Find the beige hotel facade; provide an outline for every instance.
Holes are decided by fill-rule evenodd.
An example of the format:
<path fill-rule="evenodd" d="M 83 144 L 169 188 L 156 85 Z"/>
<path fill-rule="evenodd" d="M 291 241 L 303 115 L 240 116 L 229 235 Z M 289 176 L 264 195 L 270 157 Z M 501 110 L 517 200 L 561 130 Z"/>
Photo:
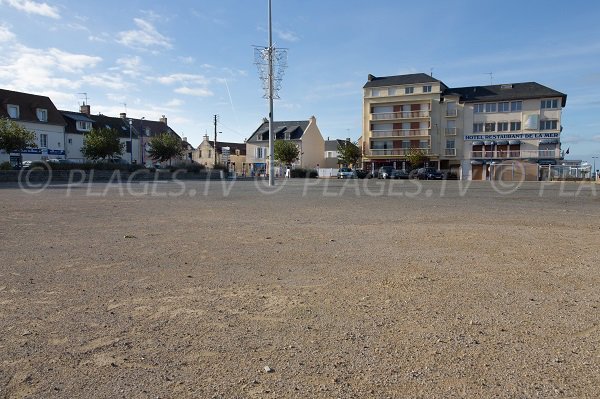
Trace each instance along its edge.
<path fill-rule="evenodd" d="M 373 171 L 384 165 L 407 170 L 412 168 L 407 159 L 408 153 L 419 150 L 425 157 L 425 165 L 445 171 L 453 172 L 462 179 L 476 180 L 525 178 L 530 181 L 542 178 L 549 165 L 557 165 L 562 159 L 563 152 L 560 143 L 562 110 L 566 103 L 566 95 L 535 82 L 450 88 L 441 81 L 426 74 L 415 74 L 381 77 L 370 75 L 363 89 L 363 168 Z"/>

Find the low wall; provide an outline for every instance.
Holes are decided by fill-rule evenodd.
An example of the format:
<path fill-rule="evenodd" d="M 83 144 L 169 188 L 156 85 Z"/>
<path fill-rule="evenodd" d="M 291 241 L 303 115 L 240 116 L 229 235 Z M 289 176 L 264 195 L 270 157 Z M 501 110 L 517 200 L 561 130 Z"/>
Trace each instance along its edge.
<path fill-rule="evenodd" d="M 77 183 L 94 182 L 114 182 L 168 180 L 178 179 L 179 180 L 212 180 L 221 179 L 225 177 L 221 171 L 204 171 L 197 173 L 192 173 L 182 170 L 171 172 L 167 170 L 158 170 L 153 172 L 146 170 L 139 170 L 134 172 L 115 170 L 55 170 L 51 171 L 43 170 L 11 170 L 9 171 L 0 171 L 0 183 L 16 183 L 20 181 L 37 182 L 47 182 L 50 178 L 52 182 L 73 182 Z"/>

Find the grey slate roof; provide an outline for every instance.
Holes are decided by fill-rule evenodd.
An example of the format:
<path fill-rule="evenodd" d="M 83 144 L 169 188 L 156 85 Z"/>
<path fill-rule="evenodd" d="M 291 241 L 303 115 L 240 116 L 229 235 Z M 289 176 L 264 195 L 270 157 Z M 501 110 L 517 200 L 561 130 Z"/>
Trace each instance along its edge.
<path fill-rule="evenodd" d="M 300 140 L 309 124 L 308 120 L 304 121 L 281 121 L 273 122 L 273 130 L 275 134 L 275 139 L 284 139 L 286 134 L 289 133 L 289 140 Z M 262 141 L 268 140 L 268 134 L 269 126 L 268 122 L 263 122 L 255 132 L 250 137 L 247 141 L 259 141 L 258 138 L 262 136 Z"/>
<path fill-rule="evenodd" d="M 523 83 L 518 83 L 498 85 L 482 86 L 476 86 L 456 88 L 449 88 L 445 90 L 444 95 L 456 95 L 460 96 L 460 101 L 465 103 L 482 102 L 507 101 L 554 97 L 561 97 L 563 108 L 566 104 L 567 95 L 542 85 L 536 82 L 525 82 Z"/>
<path fill-rule="evenodd" d="M 422 73 L 415 74 L 410 74 L 393 76 L 381 77 L 375 77 L 371 75 L 369 77 L 370 81 L 367 82 L 364 86 L 364 88 L 375 87 L 380 87 L 400 85 L 404 85 L 424 83 L 441 82 L 437 79 L 429 75 Z"/>
<path fill-rule="evenodd" d="M 240 155 L 246 155 L 246 145 L 245 143 L 241 143 L 225 142 L 217 141 L 217 153 L 222 153 L 222 148 L 225 147 L 230 147 L 231 154 L 235 154 L 235 149 L 240 150 Z M 214 141 L 209 141 L 210 145 L 214 148 Z"/>
<path fill-rule="evenodd" d="M 94 124 L 93 124 L 95 128 L 107 128 L 115 130 L 118 133 L 119 137 L 126 138 L 130 137 L 129 123 L 128 119 L 123 119 L 119 117 L 110 117 L 103 115 L 91 115 L 90 118 L 94 120 Z M 137 138 L 137 133 L 132 124 L 131 134 L 133 138 Z"/>
<path fill-rule="evenodd" d="M 0 89 L 0 117 L 9 118 L 7 107 L 8 104 L 19 106 L 19 117 L 17 121 L 44 123 L 62 126 L 67 125 L 62 115 L 58 110 L 49 97 L 14 91 Z M 37 108 L 47 109 L 47 122 L 42 122 L 38 120 L 36 112 Z"/>

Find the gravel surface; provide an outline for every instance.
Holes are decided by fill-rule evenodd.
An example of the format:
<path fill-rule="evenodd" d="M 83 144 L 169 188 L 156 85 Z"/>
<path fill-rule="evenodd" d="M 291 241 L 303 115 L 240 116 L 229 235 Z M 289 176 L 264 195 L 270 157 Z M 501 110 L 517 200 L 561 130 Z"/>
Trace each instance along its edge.
<path fill-rule="evenodd" d="M 597 397 L 600 387 L 600 185 L 524 183 L 511 195 L 498 194 L 511 189 L 484 182 L 446 182 L 293 180 L 279 183 L 276 193 L 266 194 L 267 188 L 253 181 L 168 183 L 121 185 L 51 186 L 38 194 L 28 194 L 11 185 L 0 186 L 0 398 L 302 398 Z"/>

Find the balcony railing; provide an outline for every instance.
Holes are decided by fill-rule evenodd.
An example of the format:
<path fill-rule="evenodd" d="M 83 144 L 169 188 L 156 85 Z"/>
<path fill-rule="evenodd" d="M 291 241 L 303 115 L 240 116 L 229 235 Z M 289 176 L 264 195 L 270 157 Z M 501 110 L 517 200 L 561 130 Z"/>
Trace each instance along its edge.
<path fill-rule="evenodd" d="M 377 113 L 373 113 L 371 119 L 374 120 L 389 120 L 406 119 L 410 119 L 429 118 L 431 112 L 427 110 L 428 111 L 409 111 L 393 112 Z"/>
<path fill-rule="evenodd" d="M 456 156 L 456 148 L 446 148 L 445 151 L 445 156 Z"/>
<path fill-rule="evenodd" d="M 412 137 L 425 136 L 429 136 L 429 129 L 399 129 L 395 130 L 375 130 L 370 133 L 373 138 L 392 137 Z"/>
<path fill-rule="evenodd" d="M 560 158 L 561 154 L 559 148 L 554 150 L 512 150 L 490 151 L 471 151 L 471 158 L 475 159 L 480 158 L 488 159 L 495 158 L 542 158 L 555 159 Z"/>
<path fill-rule="evenodd" d="M 458 115 L 458 110 L 456 109 L 452 110 L 448 109 L 447 111 L 446 109 L 446 117 L 457 117 Z"/>
<path fill-rule="evenodd" d="M 457 133 L 457 129 L 456 127 L 453 127 L 449 128 L 445 128 L 445 135 L 448 136 L 455 136 Z"/>
<path fill-rule="evenodd" d="M 424 155 L 430 155 L 430 148 L 412 148 L 414 149 L 406 148 L 396 148 L 394 149 L 369 149 L 367 153 L 369 157 L 370 156 L 405 156 L 412 151 L 418 150 Z"/>

